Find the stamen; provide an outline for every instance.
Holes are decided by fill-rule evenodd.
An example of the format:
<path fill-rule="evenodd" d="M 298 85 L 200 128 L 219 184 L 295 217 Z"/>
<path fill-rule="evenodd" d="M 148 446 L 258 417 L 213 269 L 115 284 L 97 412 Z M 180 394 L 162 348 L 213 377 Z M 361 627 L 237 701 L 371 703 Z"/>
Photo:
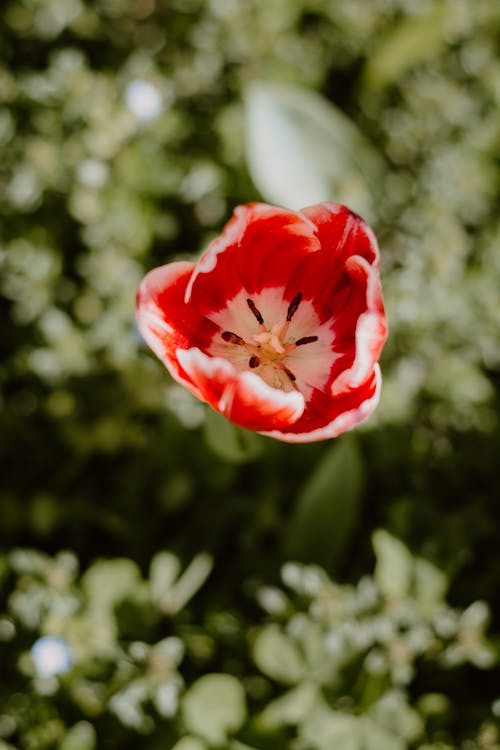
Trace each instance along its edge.
<path fill-rule="evenodd" d="M 297 310 L 300 304 L 302 297 L 302 293 L 298 292 L 294 297 L 290 303 L 288 309 L 286 319 L 289 323 L 291 321 L 293 316 Z"/>
<path fill-rule="evenodd" d="M 250 358 L 249 363 L 249 367 L 251 368 L 255 368 L 259 366 L 260 362 L 259 358 L 255 355 L 254 355 Z"/>
<path fill-rule="evenodd" d="M 262 325 L 264 321 L 263 317 L 253 301 L 249 298 L 247 298 L 247 302 L 248 306 L 255 317 L 257 319 L 258 323 Z"/>
<path fill-rule="evenodd" d="M 287 367 L 283 365 L 283 369 L 286 374 L 290 379 L 290 380 L 294 382 L 296 381 L 296 377 Z"/>
<path fill-rule="evenodd" d="M 314 336 L 308 336 L 301 338 L 295 342 L 295 346 L 300 346 L 306 344 L 312 343 L 318 341 L 318 336 L 312 335 Z"/>
<path fill-rule="evenodd" d="M 221 335 L 224 341 L 237 345 L 241 346 L 245 344 L 244 340 L 236 334 L 230 331 L 224 331 Z"/>

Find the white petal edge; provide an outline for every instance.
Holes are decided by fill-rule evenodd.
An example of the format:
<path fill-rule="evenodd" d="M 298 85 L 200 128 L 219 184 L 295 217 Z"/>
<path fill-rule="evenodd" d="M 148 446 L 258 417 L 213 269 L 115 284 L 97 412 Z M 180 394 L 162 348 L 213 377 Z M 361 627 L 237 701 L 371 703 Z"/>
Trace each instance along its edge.
<path fill-rule="evenodd" d="M 264 380 L 254 373 L 248 371 L 243 373 L 238 377 L 241 384 L 255 395 L 262 401 L 270 402 L 277 407 L 276 411 L 283 409 L 291 409 L 293 421 L 289 422 L 292 424 L 298 420 L 303 414 L 305 407 L 305 400 L 302 394 L 298 391 L 285 391 L 274 388 L 268 385 Z"/>
<path fill-rule="evenodd" d="M 217 264 L 219 255 L 225 252 L 228 247 L 240 240 L 248 224 L 246 212 L 247 206 L 237 206 L 234 211 L 233 216 L 224 227 L 222 234 L 212 241 L 208 246 L 197 263 L 195 270 L 186 288 L 184 300 L 186 304 L 190 301 L 194 283 L 200 274 L 212 272 Z M 252 209 L 256 214 L 265 213 L 270 207 L 262 203 L 254 203 Z"/>
<path fill-rule="evenodd" d="M 165 347 L 160 336 L 155 333 L 155 328 L 168 335 L 174 334 L 174 330 L 164 318 L 161 308 L 156 304 L 156 296 L 168 287 L 173 285 L 177 279 L 187 271 L 194 268 L 194 263 L 182 261 L 167 264 L 153 269 L 143 278 L 138 291 L 138 302 L 136 316 L 138 328 L 145 341 L 162 362 L 166 364 Z"/>
<path fill-rule="evenodd" d="M 230 412 L 233 400 L 238 390 L 240 391 L 239 399 L 243 390 L 250 394 L 250 402 L 253 398 L 258 402 L 265 402 L 274 406 L 276 412 L 287 409 L 292 411 L 292 424 L 299 419 L 305 409 L 305 403 L 303 395 L 296 391 L 287 392 L 276 389 L 268 385 L 257 375 L 248 371 L 241 373 L 227 360 L 219 357 L 211 357 L 205 354 L 198 348 L 189 349 L 177 349 L 176 355 L 183 369 L 192 377 L 197 371 L 202 372 L 207 379 L 227 378 L 227 385 L 217 407 L 224 414 Z"/>
<path fill-rule="evenodd" d="M 377 309 L 378 299 L 382 300 L 378 268 L 368 263 L 362 256 L 351 256 L 345 266 L 363 268 L 367 275 L 367 310 L 358 319 L 355 335 L 355 358 L 350 368 L 341 372 L 331 386 L 332 397 L 347 390 L 356 388 L 366 380 L 376 361 L 387 336 L 387 327 L 385 315 Z M 376 356 L 372 356 L 375 344 Z"/>
<path fill-rule="evenodd" d="M 187 271 L 193 269 L 195 264 L 187 261 L 180 261 L 171 263 L 152 269 L 143 279 L 138 290 L 138 302 L 136 316 L 139 332 L 147 344 L 165 366 L 174 380 L 190 390 L 196 397 L 201 398 L 198 389 L 178 372 L 176 368 L 177 362 L 174 362 L 172 357 L 167 355 L 165 344 L 161 335 L 172 336 L 176 332 L 163 317 L 162 309 L 155 303 L 156 295 L 175 283 L 176 279 L 183 275 Z"/>
<path fill-rule="evenodd" d="M 262 435 L 274 438 L 281 441 L 291 443 L 301 443 L 312 442 L 334 438 L 345 432 L 350 430 L 363 421 L 374 411 L 379 402 L 380 398 L 382 381 L 380 368 L 378 364 L 375 364 L 374 369 L 376 376 L 376 389 L 374 395 L 365 401 L 356 409 L 351 410 L 340 415 L 330 423 L 323 427 L 304 433 L 288 433 L 277 431 L 261 432 Z"/>
<path fill-rule="evenodd" d="M 221 403 L 225 406 L 230 394 L 225 391 L 234 390 L 234 382 L 237 375 L 237 371 L 231 363 L 223 358 L 206 356 L 198 347 L 186 349 L 176 349 L 176 356 L 180 364 L 190 377 L 196 377 L 200 371 L 208 380 L 222 379 L 228 381 L 222 397 L 218 405 L 221 409 Z M 201 400 L 206 401 L 205 397 L 201 396 Z"/>

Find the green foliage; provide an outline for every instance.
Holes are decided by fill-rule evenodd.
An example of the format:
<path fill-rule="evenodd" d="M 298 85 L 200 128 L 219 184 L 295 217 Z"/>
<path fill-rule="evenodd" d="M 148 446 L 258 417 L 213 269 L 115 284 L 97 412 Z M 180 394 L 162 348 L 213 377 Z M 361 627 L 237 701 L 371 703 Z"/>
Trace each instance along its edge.
<path fill-rule="evenodd" d="M 335 199 L 350 206 L 368 218 L 373 213 L 383 169 L 380 156 L 346 116 L 318 95 L 306 90 L 267 83 L 255 83 L 248 90 L 246 96 L 246 127 L 247 159 L 251 175 L 260 192 L 269 202 L 290 207 L 297 210 L 323 201 Z"/>
<path fill-rule="evenodd" d="M 153 750 L 314 750 L 334 747 L 379 750 L 499 750 L 497 657 L 500 575 L 498 560 L 500 308 L 498 113 L 500 72 L 497 56 L 500 16 L 498 0 L 249 0 L 173 0 L 163 3 L 126 0 L 4 0 L 0 28 L 0 240 L 1 340 L 0 635 L 0 750 L 90 750 L 100 747 Z M 295 206 L 320 200 L 344 200 L 372 220 L 379 241 L 390 337 L 383 354 L 383 402 L 366 425 L 328 445 L 286 446 L 232 427 L 175 383 L 142 344 L 134 325 L 134 293 L 145 271 L 161 263 L 197 257 L 239 203 L 262 199 Z M 59 636 L 72 652 L 70 671 L 50 676 L 38 674 L 31 647 L 44 636 Z"/>
<path fill-rule="evenodd" d="M 204 434 L 207 445 L 217 456 L 229 462 L 242 463 L 254 460 L 259 457 L 262 449 L 262 440 L 254 433 L 237 427 L 213 410 L 207 410 L 205 417 L 205 430 Z"/>
<path fill-rule="evenodd" d="M 376 576 L 363 578 L 357 585 L 337 584 L 319 567 L 287 563 L 281 571 L 287 608 L 272 617 L 248 622 L 220 617 L 221 626 L 214 628 L 210 609 L 192 610 L 188 602 L 165 617 L 164 604 L 153 581 L 165 570 L 164 585 L 174 587 L 182 566 L 175 556 L 162 552 L 152 560 L 150 580 L 143 581 L 139 571 L 119 558 L 95 562 L 81 576 L 68 552 L 54 558 L 23 549 L 8 556 L 9 589 L 6 612 L 0 625 L 13 684 L 5 702 L 6 719 L 0 725 L 24 747 L 56 747 L 62 750 L 93 750 L 100 741 L 125 741 L 126 732 L 142 735 L 149 748 L 166 741 L 178 750 L 264 748 L 273 743 L 280 748 L 284 735 L 317 750 L 325 750 L 335 745 L 371 750 L 384 747 L 405 750 L 424 740 L 437 740 L 444 724 L 435 725 L 435 719 L 451 712 L 447 698 L 432 688 L 468 662 L 480 669 L 491 668 L 497 658 L 485 635 L 487 608 L 479 601 L 462 611 L 449 606 L 428 576 L 430 596 L 415 597 L 408 587 L 395 593 L 380 573 L 387 560 L 387 548 L 396 549 L 414 571 L 421 562 L 401 542 L 380 531 L 376 535 Z M 51 634 L 63 639 L 72 654 L 71 664 L 55 676 L 43 673 L 39 655 L 30 647 L 37 638 Z M 214 649 L 227 649 L 227 666 L 247 664 L 248 675 L 210 671 L 213 650 L 199 647 L 208 637 Z M 107 586 L 111 572 L 117 584 L 112 596 Z M 409 701 L 417 684 L 419 699 L 413 704 Z M 67 706 L 73 723 L 65 723 Z M 427 562 L 436 576 L 440 572 Z M 142 608 L 136 611 L 138 595 Z"/>
<path fill-rule="evenodd" d="M 346 436 L 327 449 L 298 495 L 296 507 L 288 530 L 284 537 L 286 557 L 304 562 L 315 562 L 330 570 L 336 565 L 346 551 L 359 516 L 361 493 L 363 489 L 363 463 L 356 444 L 352 436 Z"/>
<path fill-rule="evenodd" d="M 207 674 L 200 678 L 189 688 L 182 701 L 182 714 L 185 726 L 188 730 L 202 737 L 211 745 L 220 746 L 225 744 L 228 736 L 238 730 L 242 725 L 246 717 L 245 693 L 239 681 L 233 676 L 226 674 Z"/>

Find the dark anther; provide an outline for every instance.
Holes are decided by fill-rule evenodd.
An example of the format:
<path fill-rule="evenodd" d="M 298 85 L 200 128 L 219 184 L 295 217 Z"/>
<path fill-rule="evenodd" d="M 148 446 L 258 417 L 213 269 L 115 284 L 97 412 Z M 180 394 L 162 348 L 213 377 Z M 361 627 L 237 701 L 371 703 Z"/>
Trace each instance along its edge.
<path fill-rule="evenodd" d="M 298 346 L 315 342 L 318 340 L 318 336 L 312 335 L 314 336 L 308 336 L 301 338 L 295 342 L 295 345 Z"/>
<path fill-rule="evenodd" d="M 250 309 L 257 320 L 259 324 L 263 324 L 264 320 L 260 312 L 253 301 L 249 298 L 247 298 L 247 303 Z"/>
<path fill-rule="evenodd" d="M 260 362 L 259 358 L 255 355 L 254 355 L 250 358 L 249 363 L 249 367 L 251 368 L 255 368 L 259 366 Z"/>
<path fill-rule="evenodd" d="M 296 377 L 287 367 L 283 367 L 284 371 L 291 381 L 296 381 Z"/>
<path fill-rule="evenodd" d="M 244 341 L 241 337 L 234 333 L 230 331 L 225 331 L 221 334 L 224 341 L 234 344 L 239 345 L 244 345 Z"/>
<path fill-rule="evenodd" d="M 293 316 L 297 310 L 300 304 L 302 297 L 302 293 L 298 292 L 294 297 L 290 303 L 288 309 L 286 319 L 288 322 L 291 321 Z"/>

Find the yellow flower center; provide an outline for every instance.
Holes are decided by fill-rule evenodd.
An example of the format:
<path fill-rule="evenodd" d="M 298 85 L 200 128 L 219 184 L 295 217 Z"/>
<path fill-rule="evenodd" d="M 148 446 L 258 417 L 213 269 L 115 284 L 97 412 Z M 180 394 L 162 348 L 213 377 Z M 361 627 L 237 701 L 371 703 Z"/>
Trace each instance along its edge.
<path fill-rule="evenodd" d="M 298 346 L 315 342 L 319 337 L 315 335 L 303 337 L 285 344 L 285 339 L 292 318 L 298 308 L 303 294 L 298 293 L 293 299 L 288 308 L 285 321 L 274 324 L 270 329 L 265 325 L 263 317 L 253 301 L 248 297 L 247 305 L 259 324 L 259 333 L 252 335 L 252 341 L 246 341 L 233 331 L 222 331 L 222 337 L 225 342 L 245 348 L 249 355 L 248 365 L 252 370 L 262 365 L 271 365 L 277 372 L 285 374 L 288 383 L 295 387 L 296 377 L 285 364 L 286 355 Z"/>
<path fill-rule="evenodd" d="M 283 344 L 283 338 L 288 327 L 287 323 L 277 323 L 269 330 L 265 330 L 257 334 L 252 337 L 259 347 L 262 353 L 269 359 L 272 361 L 279 359 L 285 354 L 287 350 Z"/>

